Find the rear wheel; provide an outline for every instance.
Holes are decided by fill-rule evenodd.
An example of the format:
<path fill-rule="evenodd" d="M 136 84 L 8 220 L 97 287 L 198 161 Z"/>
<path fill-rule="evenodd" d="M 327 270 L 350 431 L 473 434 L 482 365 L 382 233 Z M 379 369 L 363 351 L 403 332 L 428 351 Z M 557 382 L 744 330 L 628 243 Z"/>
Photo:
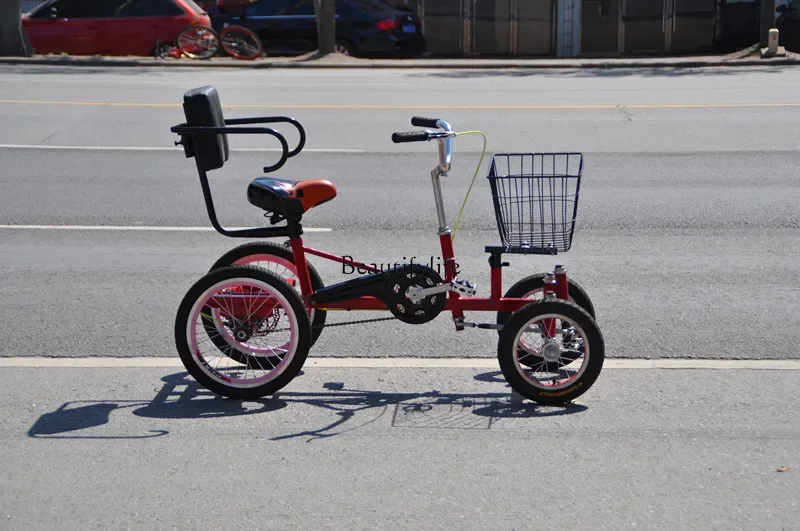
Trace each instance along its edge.
<path fill-rule="evenodd" d="M 230 56 L 236 59 L 245 60 L 253 60 L 262 56 L 263 50 L 263 45 L 259 37 L 247 28 L 240 26 L 226 26 L 220 33 L 220 40 L 223 50 Z"/>
<path fill-rule="evenodd" d="M 310 346 L 310 323 L 301 298 L 285 281 L 270 271 L 251 266 L 229 266 L 209 272 L 192 286 L 180 304 L 175 321 L 175 340 L 179 355 L 188 372 L 203 386 L 216 394 L 237 399 L 254 399 L 273 394 L 285 386 L 298 374 L 306 360 Z M 213 307 L 229 326 L 226 341 L 231 349 L 251 354 L 246 364 L 239 362 L 206 339 L 205 325 L 210 316 L 207 311 Z"/>
<path fill-rule="evenodd" d="M 252 265 L 272 272 L 294 289 L 299 296 L 302 294 L 292 251 L 287 247 L 270 242 L 251 242 L 233 248 L 218 259 L 212 266 L 209 272 L 234 265 Z M 235 341 L 230 341 L 230 326 L 220 314 L 220 310 L 208 308 L 203 323 L 206 333 L 213 344 L 228 357 L 244 365 L 254 365 L 265 362 L 259 358 L 259 354 L 240 348 Z M 310 346 L 314 345 L 321 333 L 326 321 L 326 311 L 306 307 L 311 324 Z M 311 263 L 307 262 L 312 287 L 315 291 L 324 287 L 321 277 Z M 280 357 L 268 357 L 266 362 L 276 365 L 280 362 Z"/>
<path fill-rule="evenodd" d="M 211 267 L 210 271 L 232 265 L 254 265 L 271 271 L 282 278 L 300 294 L 300 285 L 292 251 L 287 247 L 270 242 L 252 242 L 235 247 L 220 257 Z M 311 346 L 317 341 L 325 325 L 327 315 L 325 310 L 307 308 L 312 325 L 311 340 Z M 316 291 L 323 288 L 324 284 L 319 274 L 312 264 L 307 262 L 312 289 Z"/>

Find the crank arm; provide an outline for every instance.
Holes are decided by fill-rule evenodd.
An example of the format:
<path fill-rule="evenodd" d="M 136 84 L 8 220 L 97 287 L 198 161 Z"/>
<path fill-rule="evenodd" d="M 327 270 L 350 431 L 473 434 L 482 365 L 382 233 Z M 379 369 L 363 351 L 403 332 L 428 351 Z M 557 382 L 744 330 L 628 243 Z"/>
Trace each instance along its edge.
<path fill-rule="evenodd" d="M 427 288 L 410 287 L 407 291 L 406 296 L 412 303 L 417 304 L 421 302 L 426 297 L 451 291 L 458 293 L 464 296 L 474 296 L 477 292 L 476 286 L 465 280 L 455 280 L 448 284 L 443 284 Z"/>
<path fill-rule="evenodd" d="M 414 304 L 418 304 L 426 297 L 447 292 L 451 290 L 451 286 L 446 284 L 439 285 L 428 288 L 421 288 L 413 286 L 408 289 L 405 296 Z"/>

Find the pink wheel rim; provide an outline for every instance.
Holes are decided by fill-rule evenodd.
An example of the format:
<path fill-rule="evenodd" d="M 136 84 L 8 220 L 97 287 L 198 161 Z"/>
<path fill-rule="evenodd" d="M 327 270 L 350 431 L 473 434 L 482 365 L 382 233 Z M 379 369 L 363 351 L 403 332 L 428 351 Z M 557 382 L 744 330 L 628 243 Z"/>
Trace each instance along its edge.
<path fill-rule="evenodd" d="M 582 376 L 588 366 L 590 355 L 589 345 L 584 331 L 572 322 L 570 329 L 582 339 L 583 349 L 582 355 L 564 364 L 560 356 L 556 361 L 549 361 L 544 353 L 547 340 L 537 341 L 523 341 L 522 338 L 525 333 L 530 333 L 527 328 L 538 325 L 538 329 L 542 330 L 544 326 L 543 322 L 546 318 L 555 320 L 556 337 L 552 339 L 559 350 L 568 345 L 558 343 L 564 338 L 561 321 L 564 320 L 563 316 L 555 314 L 540 315 L 527 322 L 516 335 L 513 347 L 513 359 L 516 370 L 524 379 L 537 388 L 549 391 L 556 391 L 570 386 Z M 557 379 L 552 376 L 553 372 L 546 369 L 555 364 L 558 368 L 558 373 L 572 371 L 568 367 L 581 360 L 580 368 L 576 371 L 570 373 L 569 378 Z M 521 359 L 530 358 L 542 361 L 537 361 L 528 366 L 523 365 Z M 552 375 L 541 379 L 533 375 L 538 373 Z M 519 355 L 522 350 L 523 356 Z"/>
<path fill-rule="evenodd" d="M 252 387 L 262 385 L 273 380 L 283 373 L 293 358 L 298 344 L 298 322 L 289 302 L 278 290 L 266 283 L 252 278 L 240 278 L 222 281 L 209 288 L 198 298 L 190 311 L 186 334 L 189 347 L 198 366 L 211 378 L 223 384 L 239 387 Z M 207 335 L 201 315 L 202 310 L 225 289 L 247 285 L 261 291 L 260 297 L 271 297 L 275 302 L 275 308 L 284 316 L 275 328 L 276 331 L 288 332 L 288 340 L 277 340 L 278 346 L 272 347 L 244 345 L 229 334 L 226 340 L 230 342 L 231 347 L 241 352 L 253 351 L 263 354 L 256 360 L 268 362 L 267 366 L 254 367 L 250 364 L 246 365 L 237 362 L 225 354 L 207 337 L 201 341 L 199 338 Z M 273 365 L 269 358 L 283 356 L 277 365 Z M 270 339 L 272 332 L 268 332 L 259 338 Z M 237 319 L 245 320 L 253 317 L 236 315 Z M 231 376 L 244 372 L 244 377 Z M 259 370 L 265 373 L 259 375 Z"/>

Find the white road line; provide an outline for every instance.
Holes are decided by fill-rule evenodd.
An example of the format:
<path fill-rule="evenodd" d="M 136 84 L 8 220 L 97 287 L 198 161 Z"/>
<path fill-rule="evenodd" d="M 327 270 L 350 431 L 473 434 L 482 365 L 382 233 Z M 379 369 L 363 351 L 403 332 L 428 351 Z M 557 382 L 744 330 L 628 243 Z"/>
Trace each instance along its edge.
<path fill-rule="evenodd" d="M 156 146 L 148 147 L 126 146 L 78 146 L 32 145 L 0 144 L 0 149 L 54 150 L 93 151 L 166 151 L 183 152 L 183 147 L 174 147 Z M 301 152 L 320 153 L 364 153 L 367 151 L 362 149 L 316 148 L 304 148 Z M 281 152 L 280 148 L 231 148 L 231 152 Z M 290 144 L 290 148 L 294 147 Z"/>
<path fill-rule="evenodd" d="M 356 358 L 310 357 L 305 364 L 305 368 L 454 368 L 499 369 L 496 359 L 491 358 L 416 358 L 400 357 L 378 358 Z M 699 359 L 605 359 L 604 369 L 700 369 L 723 370 L 800 370 L 800 360 L 721 360 Z M 164 368 L 183 367 L 178 356 L 166 358 L 146 357 L 112 358 L 104 357 L 66 358 L 32 357 L 14 357 L 0 358 L 0 367 L 34 368 L 43 367 L 88 368 Z"/>
<path fill-rule="evenodd" d="M 212 227 L 191 227 L 169 226 L 134 226 L 88 225 L 0 225 L 0 230 L 63 230 L 86 231 L 98 230 L 103 231 L 155 231 L 178 232 L 210 232 L 216 230 Z M 332 228 L 303 227 L 303 232 L 332 232 Z M 233 227 L 228 230 L 238 230 L 250 227 Z"/>

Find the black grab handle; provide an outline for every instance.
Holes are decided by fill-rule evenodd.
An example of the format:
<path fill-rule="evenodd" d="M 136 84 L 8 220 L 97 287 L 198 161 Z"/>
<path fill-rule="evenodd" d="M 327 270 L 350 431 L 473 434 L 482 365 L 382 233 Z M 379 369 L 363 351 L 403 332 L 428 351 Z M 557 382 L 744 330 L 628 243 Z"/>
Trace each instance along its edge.
<path fill-rule="evenodd" d="M 392 140 L 394 143 L 415 142 L 425 141 L 429 140 L 429 133 L 422 131 L 418 132 L 396 132 L 392 134 Z"/>
<path fill-rule="evenodd" d="M 305 130 L 299 121 L 295 120 L 294 118 L 283 116 L 272 116 L 268 117 L 245 118 L 229 119 L 225 119 L 225 124 L 228 125 L 254 124 L 261 123 L 276 123 L 283 122 L 292 124 L 298 131 L 300 139 L 297 146 L 292 150 L 288 152 L 287 157 L 293 157 L 301 152 L 306 142 L 306 135 Z"/>
<path fill-rule="evenodd" d="M 411 124 L 414 126 L 435 128 L 438 127 L 437 123 L 438 119 L 434 118 L 430 118 L 424 117 L 416 116 L 411 119 Z"/>

